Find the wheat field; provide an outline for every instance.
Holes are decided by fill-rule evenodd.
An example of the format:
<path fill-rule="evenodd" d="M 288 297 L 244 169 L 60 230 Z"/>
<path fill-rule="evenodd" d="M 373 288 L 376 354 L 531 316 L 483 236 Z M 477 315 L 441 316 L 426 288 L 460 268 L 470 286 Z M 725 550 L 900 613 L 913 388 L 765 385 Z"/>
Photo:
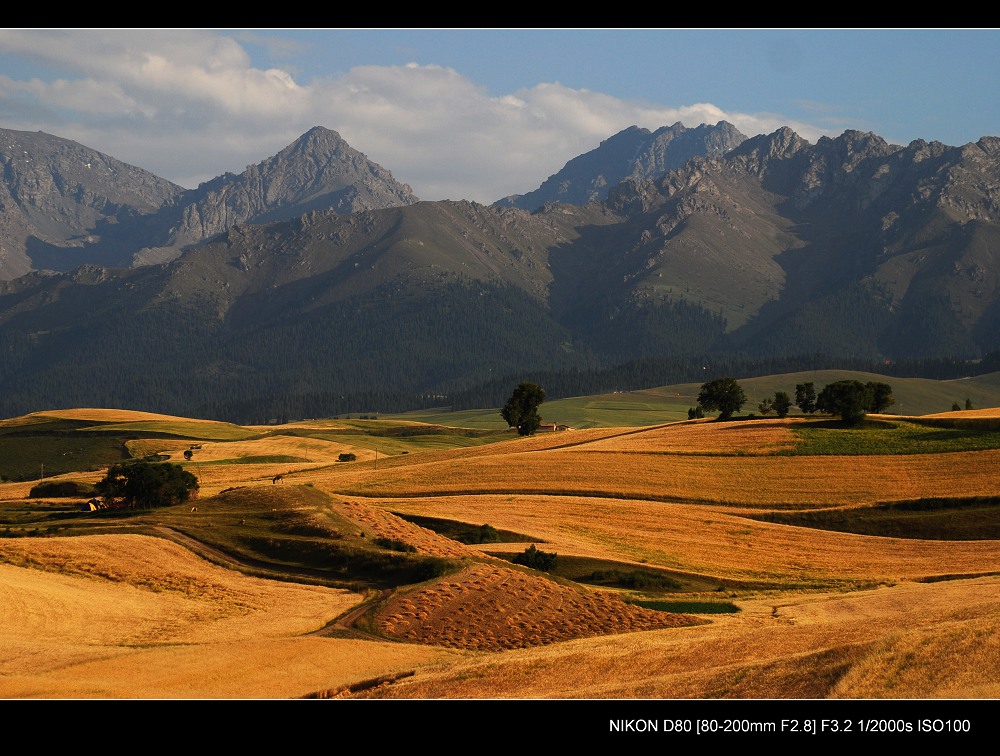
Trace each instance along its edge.
<path fill-rule="evenodd" d="M 568 431 L 471 447 L 380 456 L 361 435 L 353 445 L 306 435 L 271 435 L 233 427 L 197 443 L 149 436 L 128 441 L 134 454 L 162 453 L 197 475 L 201 489 L 195 507 L 174 514 L 169 528 L 148 526 L 139 534 L 114 521 L 94 535 L 0 538 L 0 696 L 7 698 L 926 698 L 996 698 L 1000 692 L 1000 540 L 954 541 L 862 535 L 751 519 L 767 512 L 863 510 L 879 503 L 921 499 L 1000 496 L 1000 449 L 903 454 L 784 455 L 802 442 L 793 420 L 680 423 L 639 428 Z M 223 511 L 213 523 L 233 522 L 230 512 L 253 492 L 275 497 L 280 490 L 289 503 L 287 511 L 263 503 L 262 514 L 351 523 L 358 536 L 403 545 L 416 554 L 449 560 L 458 570 L 396 590 L 360 591 L 261 577 L 163 536 L 190 519 Z M 534 544 L 561 557 L 604 561 L 625 569 L 663 570 L 711 585 L 688 598 L 730 603 L 740 611 L 708 616 L 650 609 L 622 601 L 638 592 L 583 585 L 514 566 L 506 559 Z M 524 534 L 505 543 L 461 544 L 404 518 L 431 517 Z M 61 412 L 77 420 L 186 425 L 190 420 L 115 411 Z M 32 483 L 0 483 L 0 510 L 25 506 Z M 361 625 L 345 619 L 366 606 L 370 611 Z M 95 482 L 96 471 L 61 477 Z M 358 460 L 344 465 L 337 458 L 349 450 Z"/>

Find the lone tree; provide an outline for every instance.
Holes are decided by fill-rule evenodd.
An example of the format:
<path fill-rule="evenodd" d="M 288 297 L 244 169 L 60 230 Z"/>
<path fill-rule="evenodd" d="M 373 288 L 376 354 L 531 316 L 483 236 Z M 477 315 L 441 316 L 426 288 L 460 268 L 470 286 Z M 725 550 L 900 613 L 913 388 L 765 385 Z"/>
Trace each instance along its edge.
<path fill-rule="evenodd" d="M 828 385 L 821 391 L 816 401 L 817 410 L 831 414 L 840 415 L 844 423 L 848 425 L 856 425 L 861 423 L 873 404 L 873 391 L 870 384 L 865 384 L 857 380 L 842 380 Z"/>
<path fill-rule="evenodd" d="M 891 386 L 885 383 L 879 382 L 869 382 L 865 385 L 872 393 L 872 398 L 868 410 L 874 413 L 881 413 L 890 406 L 895 403 Z"/>
<path fill-rule="evenodd" d="M 807 382 L 805 383 L 797 384 L 795 390 L 795 403 L 803 413 L 811 414 L 816 411 L 816 394 L 815 387 L 813 382 Z"/>
<path fill-rule="evenodd" d="M 791 400 L 787 392 L 783 391 L 776 391 L 774 397 L 772 404 L 772 407 L 777 414 L 779 418 L 785 418 L 787 415 L 792 404 Z"/>
<path fill-rule="evenodd" d="M 545 398 L 545 392 L 543 388 L 533 382 L 521 382 L 511 396 L 500 412 L 509 427 L 516 427 L 519 435 L 524 436 L 530 435 L 540 426 L 541 418 L 537 410 Z"/>
<path fill-rule="evenodd" d="M 704 410 L 713 411 L 718 410 L 720 413 L 717 419 L 721 421 L 730 419 L 743 405 L 746 401 L 746 396 L 736 380 L 731 377 L 722 377 L 709 382 L 702 385 L 698 398 L 698 403 Z"/>
<path fill-rule="evenodd" d="M 178 465 L 167 463 L 152 463 L 140 461 L 115 464 L 109 468 L 106 477 L 95 485 L 95 490 L 110 509 L 132 509 L 168 506 L 185 502 L 198 487 L 198 482 L 195 476 Z"/>

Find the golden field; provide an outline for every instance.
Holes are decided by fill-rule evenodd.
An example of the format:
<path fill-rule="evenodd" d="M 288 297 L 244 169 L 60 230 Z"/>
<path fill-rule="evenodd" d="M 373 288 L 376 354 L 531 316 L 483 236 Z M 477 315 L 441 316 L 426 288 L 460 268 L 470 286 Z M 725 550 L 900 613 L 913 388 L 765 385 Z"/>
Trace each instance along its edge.
<path fill-rule="evenodd" d="M 128 449 L 135 457 L 157 452 L 197 475 L 201 490 L 193 503 L 104 520 L 51 500 L 61 519 L 32 519 L 31 481 L 0 483 L 0 511 L 10 517 L 0 542 L 0 696 L 7 698 L 849 698 L 994 698 L 1000 696 L 1000 541 L 990 538 L 947 540 L 862 534 L 765 520 L 770 513 L 873 513 L 878 506 L 924 500 L 989 501 L 1000 497 L 1000 448 L 879 454 L 798 454 L 809 419 L 674 423 L 640 428 L 604 428 L 548 434 L 452 449 L 396 445 L 391 455 L 378 423 L 363 431 L 333 422 L 298 423 L 288 428 L 243 428 L 192 420 L 121 411 L 81 410 L 39 415 L 99 423 L 109 432 L 129 431 Z M 349 582 L 317 562 L 303 568 L 282 545 L 308 536 L 310 545 L 381 542 L 409 557 L 445 560 L 446 574 L 393 586 Z M 668 589 L 600 585 L 518 567 L 505 560 L 532 544 L 561 558 L 671 576 L 684 586 Z M 408 520 L 426 517 L 523 534 L 504 543 L 464 544 Z M 739 611 L 720 614 L 652 609 L 622 598 L 727 603 Z M 65 473 L 54 479 L 95 482 L 102 472 Z M 269 560 L 247 557 L 249 547 L 271 549 Z M 32 417 L 0 422 L 18 428 L 42 421 Z M 999 413 L 976 410 L 975 417 L 995 418 Z M 337 462 L 348 451 L 358 460 Z"/>

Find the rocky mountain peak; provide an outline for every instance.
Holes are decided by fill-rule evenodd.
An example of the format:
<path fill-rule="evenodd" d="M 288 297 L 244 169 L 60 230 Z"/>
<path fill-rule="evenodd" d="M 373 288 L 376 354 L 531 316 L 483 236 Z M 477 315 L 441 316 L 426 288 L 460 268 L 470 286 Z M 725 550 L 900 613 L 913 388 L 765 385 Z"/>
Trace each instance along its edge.
<path fill-rule="evenodd" d="M 791 129 L 787 127 L 782 127 L 770 134 L 763 134 L 746 140 L 737 148 L 733 152 L 733 157 L 740 158 L 747 158 L 747 164 L 763 165 L 770 159 L 777 158 L 782 159 L 790 157 L 809 146 L 808 142 Z"/>
<path fill-rule="evenodd" d="M 184 246 L 212 237 L 238 223 L 265 223 L 293 218 L 313 210 L 331 208 L 340 214 L 412 204 L 419 201 L 408 185 L 397 182 L 390 172 L 350 146 L 336 131 L 317 126 L 311 129 L 275 155 L 247 168 L 239 175 L 227 174 L 199 187 L 185 202 L 162 245 L 172 257 Z"/>
<path fill-rule="evenodd" d="M 974 144 L 984 153 L 993 157 L 1000 155 L 1000 137 L 994 136 L 984 136 Z"/>
<path fill-rule="evenodd" d="M 177 256 L 185 247 L 203 241 L 239 223 L 264 223 L 293 218 L 311 210 L 331 208 L 340 214 L 417 203 L 410 187 L 395 180 L 390 172 L 350 146 L 337 132 L 317 125 L 275 155 L 248 167 L 241 174 L 227 173 L 188 191 L 148 172 L 68 140 L 46 134 L 0 130 L 0 161 L 4 169 L 4 181 L 0 183 L 0 279 L 20 276 L 34 269 L 68 270 L 91 262 L 114 267 L 164 262 Z"/>
<path fill-rule="evenodd" d="M 694 157 L 721 155 L 747 139 L 731 124 L 723 121 L 714 126 L 703 124 L 690 129 L 679 122 L 653 131 L 635 126 L 631 126 L 602 141 L 596 149 L 572 159 L 558 172 L 550 177 L 535 191 L 507 198 L 496 203 L 533 211 L 547 203 L 560 202 L 578 205 L 606 199 L 615 186 L 626 180 L 641 181 L 659 179 L 670 171 L 678 169 Z"/>
<path fill-rule="evenodd" d="M 0 164 L 3 168 L 3 179 L 0 183 L 0 279 L 21 275 L 35 268 L 50 267 L 46 263 L 62 249 L 70 249 L 75 256 L 102 225 L 126 223 L 140 215 L 154 212 L 183 194 L 183 188 L 140 168 L 130 165 L 73 141 L 44 133 L 0 129 Z M 39 261 L 28 255 L 29 240 Z"/>

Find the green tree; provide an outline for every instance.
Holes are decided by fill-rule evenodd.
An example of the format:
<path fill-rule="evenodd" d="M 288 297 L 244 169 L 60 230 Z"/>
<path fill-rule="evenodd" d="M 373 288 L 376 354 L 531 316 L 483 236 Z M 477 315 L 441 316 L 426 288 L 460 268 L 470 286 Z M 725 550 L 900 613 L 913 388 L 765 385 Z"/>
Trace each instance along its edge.
<path fill-rule="evenodd" d="M 765 416 L 769 414 L 774 409 L 773 400 L 770 398 L 765 398 L 759 403 L 758 407 L 761 414 Z"/>
<path fill-rule="evenodd" d="M 698 403 L 704 410 L 720 412 L 718 420 L 728 420 L 741 408 L 746 401 L 746 396 L 736 380 L 731 377 L 723 377 L 703 384 L 698 397 Z"/>
<path fill-rule="evenodd" d="M 820 393 L 816 401 L 816 406 L 820 411 L 840 416 L 846 425 L 857 425 L 862 421 L 873 403 L 872 387 L 857 380 L 842 380 L 827 385 Z"/>
<path fill-rule="evenodd" d="M 961 408 L 957 401 L 952 403 L 953 404 L 951 408 L 952 411 L 959 411 L 962 409 Z"/>
<path fill-rule="evenodd" d="M 970 410 L 974 409 L 973 405 L 970 399 L 968 397 L 965 402 L 965 408 L 966 410 Z"/>
<path fill-rule="evenodd" d="M 545 392 L 543 388 L 533 382 L 521 382 L 514 391 L 509 399 L 500 412 L 509 427 L 516 427 L 519 435 L 525 436 L 530 435 L 540 426 L 541 418 L 538 412 L 538 408 L 545 398 Z"/>
<path fill-rule="evenodd" d="M 879 382 L 867 382 L 866 387 L 871 391 L 872 397 L 868 410 L 874 413 L 881 413 L 890 406 L 895 403 L 891 386 L 885 383 Z"/>
<path fill-rule="evenodd" d="M 115 464 L 109 468 L 105 478 L 95 484 L 95 490 L 109 508 L 126 508 L 130 509 L 168 506 L 185 502 L 198 487 L 198 482 L 195 476 L 178 465 L 167 463 L 153 463 L 140 461 Z"/>
<path fill-rule="evenodd" d="M 779 418 L 786 418 L 792 404 L 789 394 L 784 391 L 776 391 L 773 399 L 772 406 Z"/>
<path fill-rule="evenodd" d="M 811 414 L 816 411 L 816 394 L 815 387 L 813 382 L 804 382 L 806 383 L 797 384 L 795 390 L 795 403 L 803 413 Z"/>

